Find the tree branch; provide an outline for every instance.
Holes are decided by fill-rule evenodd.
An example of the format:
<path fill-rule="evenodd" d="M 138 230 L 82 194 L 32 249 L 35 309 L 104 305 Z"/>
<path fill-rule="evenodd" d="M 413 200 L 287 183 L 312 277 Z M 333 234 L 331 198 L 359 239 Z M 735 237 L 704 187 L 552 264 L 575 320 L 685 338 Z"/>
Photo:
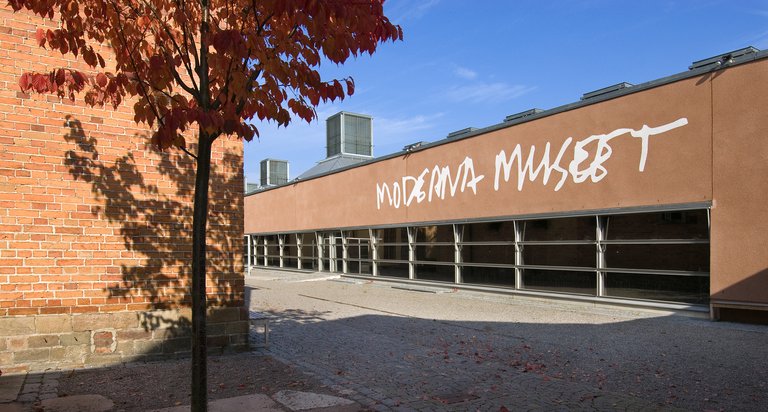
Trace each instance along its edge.
<path fill-rule="evenodd" d="M 139 74 L 138 68 L 132 53 L 129 53 L 128 55 L 135 74 L 144 99 L 148 102 L 151 110 L 160 123 L 162 119 L 157 108 L 149 98 L 149 94 L 144 82 Z M 118 31 L 120 40 L 127 51 L 128 48 L 123 29 L 124 25 L 118 24 L 119 29 Z M 115 0 L 110 2 L 115 10 L 118 17 L 122 14 L 119 13 Z"/>
<path fill-rule="evenodd" d="M 184 82 L 173 65 L 169 68 L 174 78 L 182 89 L 194 96 L 199 93 L 198 92 L 193 73 L 192 67 L 190 66 L 188 58 L 184 58 L 185 54 L 184 54 L 176 41 L 167 24 L 163 20 L 154 6 L 145 0 L 143 0 L 144 5 L 153 13 L 159 24 L 167 36 L 173 47 L 182 59 L 193 86 L 191 87 Z M 174 59 L 168 59 L 169 54 L 165 52 L 166 58 L 170 63 Z M 159 33 L 155 33 L 156 38 L 160 38 Z M 186 39 L 186 36 L 182 30 L 182 34 Z"/>
<path fill-rule="evenodd" d="M 187 147 L 179 146 L 181 150 L 187 154 L 188 155 L 196 160 L 198 160 L 198 157 L 194 154 L 187 150 L 189 149 L 185 148 Z"/>

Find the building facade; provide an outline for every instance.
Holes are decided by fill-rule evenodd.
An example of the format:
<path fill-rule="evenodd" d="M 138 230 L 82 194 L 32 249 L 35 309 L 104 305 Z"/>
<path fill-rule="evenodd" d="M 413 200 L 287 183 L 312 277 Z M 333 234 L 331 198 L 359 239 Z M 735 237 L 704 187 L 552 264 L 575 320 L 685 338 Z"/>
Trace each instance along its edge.
<path fill-rule="evenodd" d="M 621 84 L 584 95 L 579 102 L 549 110 L 535 109 L 508 117 L 500 124 L 480 129 L 469 128 L 437 142 L 407 147 L 405 151 L 245 196 L 245 216 L 248 265 L 337 272 L 372 279 L 420 282 L 519 294 L 623 304 L 709 311 L 714 315 L 768 314 L 768 208 L 768 115 L 768 54 L 750 48 L 694 63 L 687 72 L 638 85 Z"/>
<path fill-rule="evenodd" d="M 53 96 L 20 93 L 18 79 L 26 71 L 44 72 L 54 67 L 75 67 L 87 71 L 85 63 L 36 47 L 35 29 L 46 24 L 55 29 L 57 24 L 23 12 L 14 13 L 6 6 L 0 6 L 0 148 L 0 344 L 0 371 L 7 372 L 102 365 L 180 355 L 190 352 L 190 298 L 192 197 L 195 164 L 183 152 L 156 152 L 149 147 L 148 131 L 135 125 L 131 101 L 126 102 L 117 110 L 95 108 Z M 247 314 L 243 309 L 242 216 L 242 142 L 222 138 L 216 142 L 211 177 L 211 200 L 209 220 L 209 346 L 222 350 L 247 348 Z"/>

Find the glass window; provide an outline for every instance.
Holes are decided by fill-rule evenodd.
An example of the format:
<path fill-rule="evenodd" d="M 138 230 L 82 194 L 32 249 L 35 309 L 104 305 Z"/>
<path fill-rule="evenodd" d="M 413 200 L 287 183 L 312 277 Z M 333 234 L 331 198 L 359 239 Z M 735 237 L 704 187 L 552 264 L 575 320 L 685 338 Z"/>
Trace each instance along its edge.
<path fill-rule="evenodd" d="M 461 269 L 463 283 L 470 284 L 503 286 L 508 287 L 515 287 L 515 268 L 468 266 L 463 266 Z"/>
<path fill-rule="evenodd" d="M 347 247 L 347 255 L 349 259 L 371 259 L 372 255 L 369 236 L 367 230 L 359 230 L 355 231 L 351 231 L 345 232 Z"/>
<path fill-rule="evenodd" d="M 555 270 L 523 269 L 523 288 L 526 289 L 589 295 L 596 296 L 597 286 L 597 277 L 596 272 L 587 272 L 573 271 Z"/>
<path fill-rule="evenodd" d="M 452 245 L 415 245 L 415 257 L 417 261 L 426 261 L 447 262 L 451 263 L 455 261 L 455 247 Z"/>
<path fill-rule="evenodd" d="M 314 234 L 308 233 L 301 234 L 297 234 L 297 238 L 301 240 L 301 246 L 300 246 L 302 257 L 312 257 L 316 256 L 317 252 L 316 247 L 316 239 Z"/>
<path fill-rule="evenodd" d="M 407 228 L 403 227 L 396 228 L 378 229 L 374 230 L 374 234 L 377 243 L 408 243 L 408 239 Z"/>
<path fill-rule="evenodd" d="M 379 277 L 380 276 L 390 277 L 409 278 L 409 265 L 406 263 L 384 262 L 377 262 L 377 268 Z"/>
<path fill-rule="evenodd" d="M 462 263 L 485 263 L 502 264 L 515 265 L 515 248 L 514 244 L 502 245 L 469 245 L 465 244 L 461 246 Z"/>
<path fill-rule="evenodd" d="M 409 261 L 409 249 L 407 245 L 402 245 L 400 246 L 379 246 L 378 252 L 379 250 L 378 258 L 384 260 L 400 260 Z"/>
<path fill-rule="evenodd" d="M 304 270 L 318 270 L 318 260 L 315 258 L 305 258 L 303 257 L 300 259 L 301 263 L 301 268 Z"/>
<path fill-rule="evenodd" d="M 515 242 L 514 223 L 511 221 L 505 221 L 503 222 L 497 222 L 481 223 L 467 224 L 463 225 L 463 233 L 462 242 Z"/>
<path fill-rule="evenodd" d="M 693 210 L 691 211 L 683 211 L 648 213 L 613 215 L 607 217 L 607 240 L 652 239 L 709 239 L 707 210 Z"/>
<path fill-rule="evenodd" d="M 264 237 L 266 244 L 267 266 L 278 267 L 280 266 L 280 254 L 279 239 L 277 235 L 270 235 Z"/>
<path fill-rule="evenodd" d="M 298 266 L 298 259 L 295 257 L 284 257 L 283 260 L 283 267 L 297 268 Z"/>
<path fill-rule="evenodd" d="M 367 239 L 351 239 L 347 238 L 347 252 L 349 259 L 371 259 L 372 254 L 370 244 Z"/>
<path fill-rule="evenodd" d="M 446 282 L 455 282 L 455 271 L 453 265 L 441 265 L 419 264 L 415 264 L 415 278 L 422 280 L 428 280 Z"/>
<path fill-rule="evenodd" d="M 351 274 L 368 275 L 372 275 L 372 262 L 358 261 L 351 260 L 347 262 L 347 273 Z"/>
<path fill-rule="evenodd" d="M 597 252 L 595 245 L 537 245 L 523 245 L 523 264 L 528 265 L 555 266 L 587 267 L 592 268 L 596 268 Z"/>
<path fill-rule="evenodd" d="M 253 264 L 259 266 L 264 266 L 264 258 L 265 254 L 264 249 L 264 238 L 261 236 L 254 236 L 252 242 L 253 252 L 254 256 L 254 260 Z"/>
<path fill-rule="evenodd" d="M 706 272 L 710 271 L 709 260 L 709 244 L 641 244 L 637 245 L 629 244 L 610 244 L 606 246 L 605 258 L 607 267 L 612 268 L 639 269 L 674 270 Z"/>
<path fill-rule="evenodd" d="M 297 257 L 298 255 L 298 249 L 296 245 L 284 245 L 283 251 L 284 255 L 284 257 Z"/>
<path fill-rule="evenodd" d="M 678 276 L 643 274 L 607 273 L 605 281 L 605 291 L 607 296 L 626 298 L 702 304 L 707 303 L 709 296 L 709 277 L 695 276 Z"/>
<path fill-rule="evenodd" d="M 423 226 L 414 228 L 415 232 L 415 242 L 420 243 L 428 243 L 439 242 L 452 243 L 454 242 L 453 227 L 452 225 L 442 225 L 438 226 Z"/>
<path fill-rule="evenodd" d="M 596 218 L 593 216 L 584 216 L 582 217 L 558 218 L 521 221 L 524 241 L 553 241 L 576 240 L 596 240 Z"/>
<path fill-rule="evenodd" d="M 286 245 L 296 245 L 297 243 L 297 235 L 295 234 L 288 234 L 284 235 L 284 240 Z"/>
<path fill-rule="evenodd" d="M 301 240 L 302 245 L 306 245 L 315 244 L 316 242 L 316 237 L 314 233 L 298 233 L 300 234 L 296 234 L 297 239 Z"/>
<path fill-rule="evenodd" d="M 250 241 L 250 237 L 245 235 L 244 240 L 244 246 L 243 265 L 248 266 L 250 258 L 251 258 Z"/>

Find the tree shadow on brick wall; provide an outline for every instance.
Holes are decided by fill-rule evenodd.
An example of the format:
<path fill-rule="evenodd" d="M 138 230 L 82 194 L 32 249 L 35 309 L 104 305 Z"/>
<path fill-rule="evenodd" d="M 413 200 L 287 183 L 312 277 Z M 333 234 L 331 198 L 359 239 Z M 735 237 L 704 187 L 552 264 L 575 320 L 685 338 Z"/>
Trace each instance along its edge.
<path fill-rule="evenodd" d="M 194 159 L 182 152 L 161 152 L 151 149 L 148 136 L 136 135 L 123 141 L 110 139 L 101 146 L 97 139 L 86 134 L 81 121 L 67 115 L 65 125 L 70 129 L 63 139 L 75 146 L 65 153 L 65 164 L 74 180 L 88 183 L 96 203 L 89 208 L 101 226 L 114 229 L 111 236 L 108 230 L 98 253 L 113 263 L 93 268 L 93 273 L 106 283 L 106 310 L 143 311 L 140 325 L 147 331 L 164 329 L 173 336 L 189 336 L 191 327 L 189 313 L 170 317 L 167 310 L 190 307 L 192 217 L 195 170 Z M 236 229 L 242 220 L 240 184 L 242 179 L 239 173 L 224 173 L 227 168 L 237 170 L 241 161 L 240 154 L 226 151 L 212 165 L 210 183 L 211 190 L 208 229 L 208 293 L 209 307 L 241 307 L 243 300 L 242 264 L 239 260 L 242 242 L 241 233 Z M 148 143 L 146 148 L 131 150 L 135 141 Z"/>

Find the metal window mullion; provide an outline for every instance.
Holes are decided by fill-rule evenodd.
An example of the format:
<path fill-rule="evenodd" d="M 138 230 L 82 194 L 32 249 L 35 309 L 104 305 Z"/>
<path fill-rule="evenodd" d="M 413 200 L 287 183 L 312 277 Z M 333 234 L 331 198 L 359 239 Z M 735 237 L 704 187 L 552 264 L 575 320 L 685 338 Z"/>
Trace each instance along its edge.
<path fill-rule="evenodd" d="M 462 267 L 461 244 L 463 237 L 463 230 L 464 226 L 460 224 L 453 224 L 454 244 L 454 248 L 455 252 L 454 259 L 455 283 L 459 284 L 463 283 Z"/>
<path fill-rule="evenodd" d="M 408 240 L 408 265 L 409 269 L 408 271 L 409 275 L 409 279 L 411 280 L 415 279 L 415 263 L 414 265 L 415 257 L 415 248 L 414 243 L 415 235 L 415 231 L 413 227 L 406 227 Z"/>
<path fill-rule="evenodd" d="M 378 276 L 378 263 L 377 265 L 378 257 L 378 247 L 375 235 L 375 230 L 369 228 L 369 239 L 371 247 L 372 270 L 371 273 L 374 277 Z"/>
<path fill-rule="evenodd" d="M 261 245 L 263 254 L 262 255 L 262 263 L 266 268 L 268 261 L 267 252 L 268 248 L 267 243 L 267 237 L 263 236 L 261 241 Z"/>
<path fill-rule="evenodd" d="M 253 260 L 252 251 L 252 236 L 247 234 L 246 239 L 246 250 L 247 250 L 246 254 L 247 260 L 246 258 L 247 266 L 249 266 L 245 269 L 248 270 L 252 265 Z"/>
<path fill-rule="evenodd" d="M 523 246 L 521 243 L 523 238 L 524 223 L 514 219 L 513 223 L 515 252 L 515 289 L 519 290 L 523 288 L 523 270 L 521 267 L 523 264 Z"/>
<path fill-rule="evenodd" d="M 258 236 L 253 236 L 253 238 L 251 242 L 251 248 L 252 248 L 251 252 L 253 256 L 253 261 L 252 261 L 254 266 L 260 266 L 260 264 L 258 260 L 259 253 L 258 252 L 258 242 L 260 237 Z"/>
<path fill-rule="evenodd" d="M 510 246 L 510 245 L 514 246 L 515 244 L 514 240 L 512 241 L 493 241 L 471 242 L 465 242 L 461 241 L 457 243 L 462 246 Z M 524 241 L 520 243 L 525 243 Z"/>
<path fill-rule="evenodd" d="M 603 239 L 602 242 L 605 245 L 665 245 L 708 244 L 711 242 L 707 239 L 633 239 L 611 240 Z"/>
<path fill-rule="evenodd" d="M 594 272 L 598 270 L 597 268 L 593 267 L 567 266 L 546 265 L 526 264 L 518 266 L 522 269 L 548 270 L 552 271 L 555 270 L 559 270 L 573 272 L 571 271 L 584 272 Z"/>
<path fill-rule="evenodd" d="M 606 267 L 605 251 L 606 247 L 605 241 L 607 237 L 607 219 L 610 217 L 604 216 L 595 216 L 596 220 L 596 261 L 597 269 L 596 273 L 597 279 L 597 296 L 602 297 L 606 295 L 605 290 L 606 272 L 602 269 Z"/>
<path fill-rule="evenodd" d="M 303 255 L 302 250 L 302 237 L 304 237 L 297 233 L 295 236 L 296 236 L 297 258 L 297 269 L 301 270 L 303 268 L 302 259 Z"/>
<path fill-rule="evenodd" d="M 495 263 L 471 262 L 462 262 L 459 264 L 463 267 L 481 267 L 496 268 L 500 268 L 515 269 L 517 266 L 513 264 Z M 525 268 L 530 266 L 521 265 L 520 268 Z"/>
<path fill-rule="evenodd" d="M 710 272 L 689 271 L 677 270 L 642 269 L 632 268 L 604 268 L 605 272 L 633 274 L 644 275 L 644 274 L 651 275 L 676 276 L 710 277 Z"/>
<path fill-rule="evenodd" d="M 340 121 L 339 148 L 339 153 L 342 154 L 347 153 L 345 149 L 346 149 L 346 145 L 345 142 L 346 138 L 345 131 L 345 117 L 342 113 L 342 115 L 340 115 Z"/>
<path fill-rule="evenodd" d="M 572 245 L 576 246 L 581 245 L 593 245 L 595 241 L 591 240 L 556 240 L 552 241 L 524 241 L 518 242 L 523 245 L 544 246 L 568 246 Z"/>
<path fill-rule="evenodd" d="M 342 273 L 348 273 L 348 243 L 347 238 L 344 231 L 341 231 L 340 234 L 341 234 L 342 246 Z"/>

